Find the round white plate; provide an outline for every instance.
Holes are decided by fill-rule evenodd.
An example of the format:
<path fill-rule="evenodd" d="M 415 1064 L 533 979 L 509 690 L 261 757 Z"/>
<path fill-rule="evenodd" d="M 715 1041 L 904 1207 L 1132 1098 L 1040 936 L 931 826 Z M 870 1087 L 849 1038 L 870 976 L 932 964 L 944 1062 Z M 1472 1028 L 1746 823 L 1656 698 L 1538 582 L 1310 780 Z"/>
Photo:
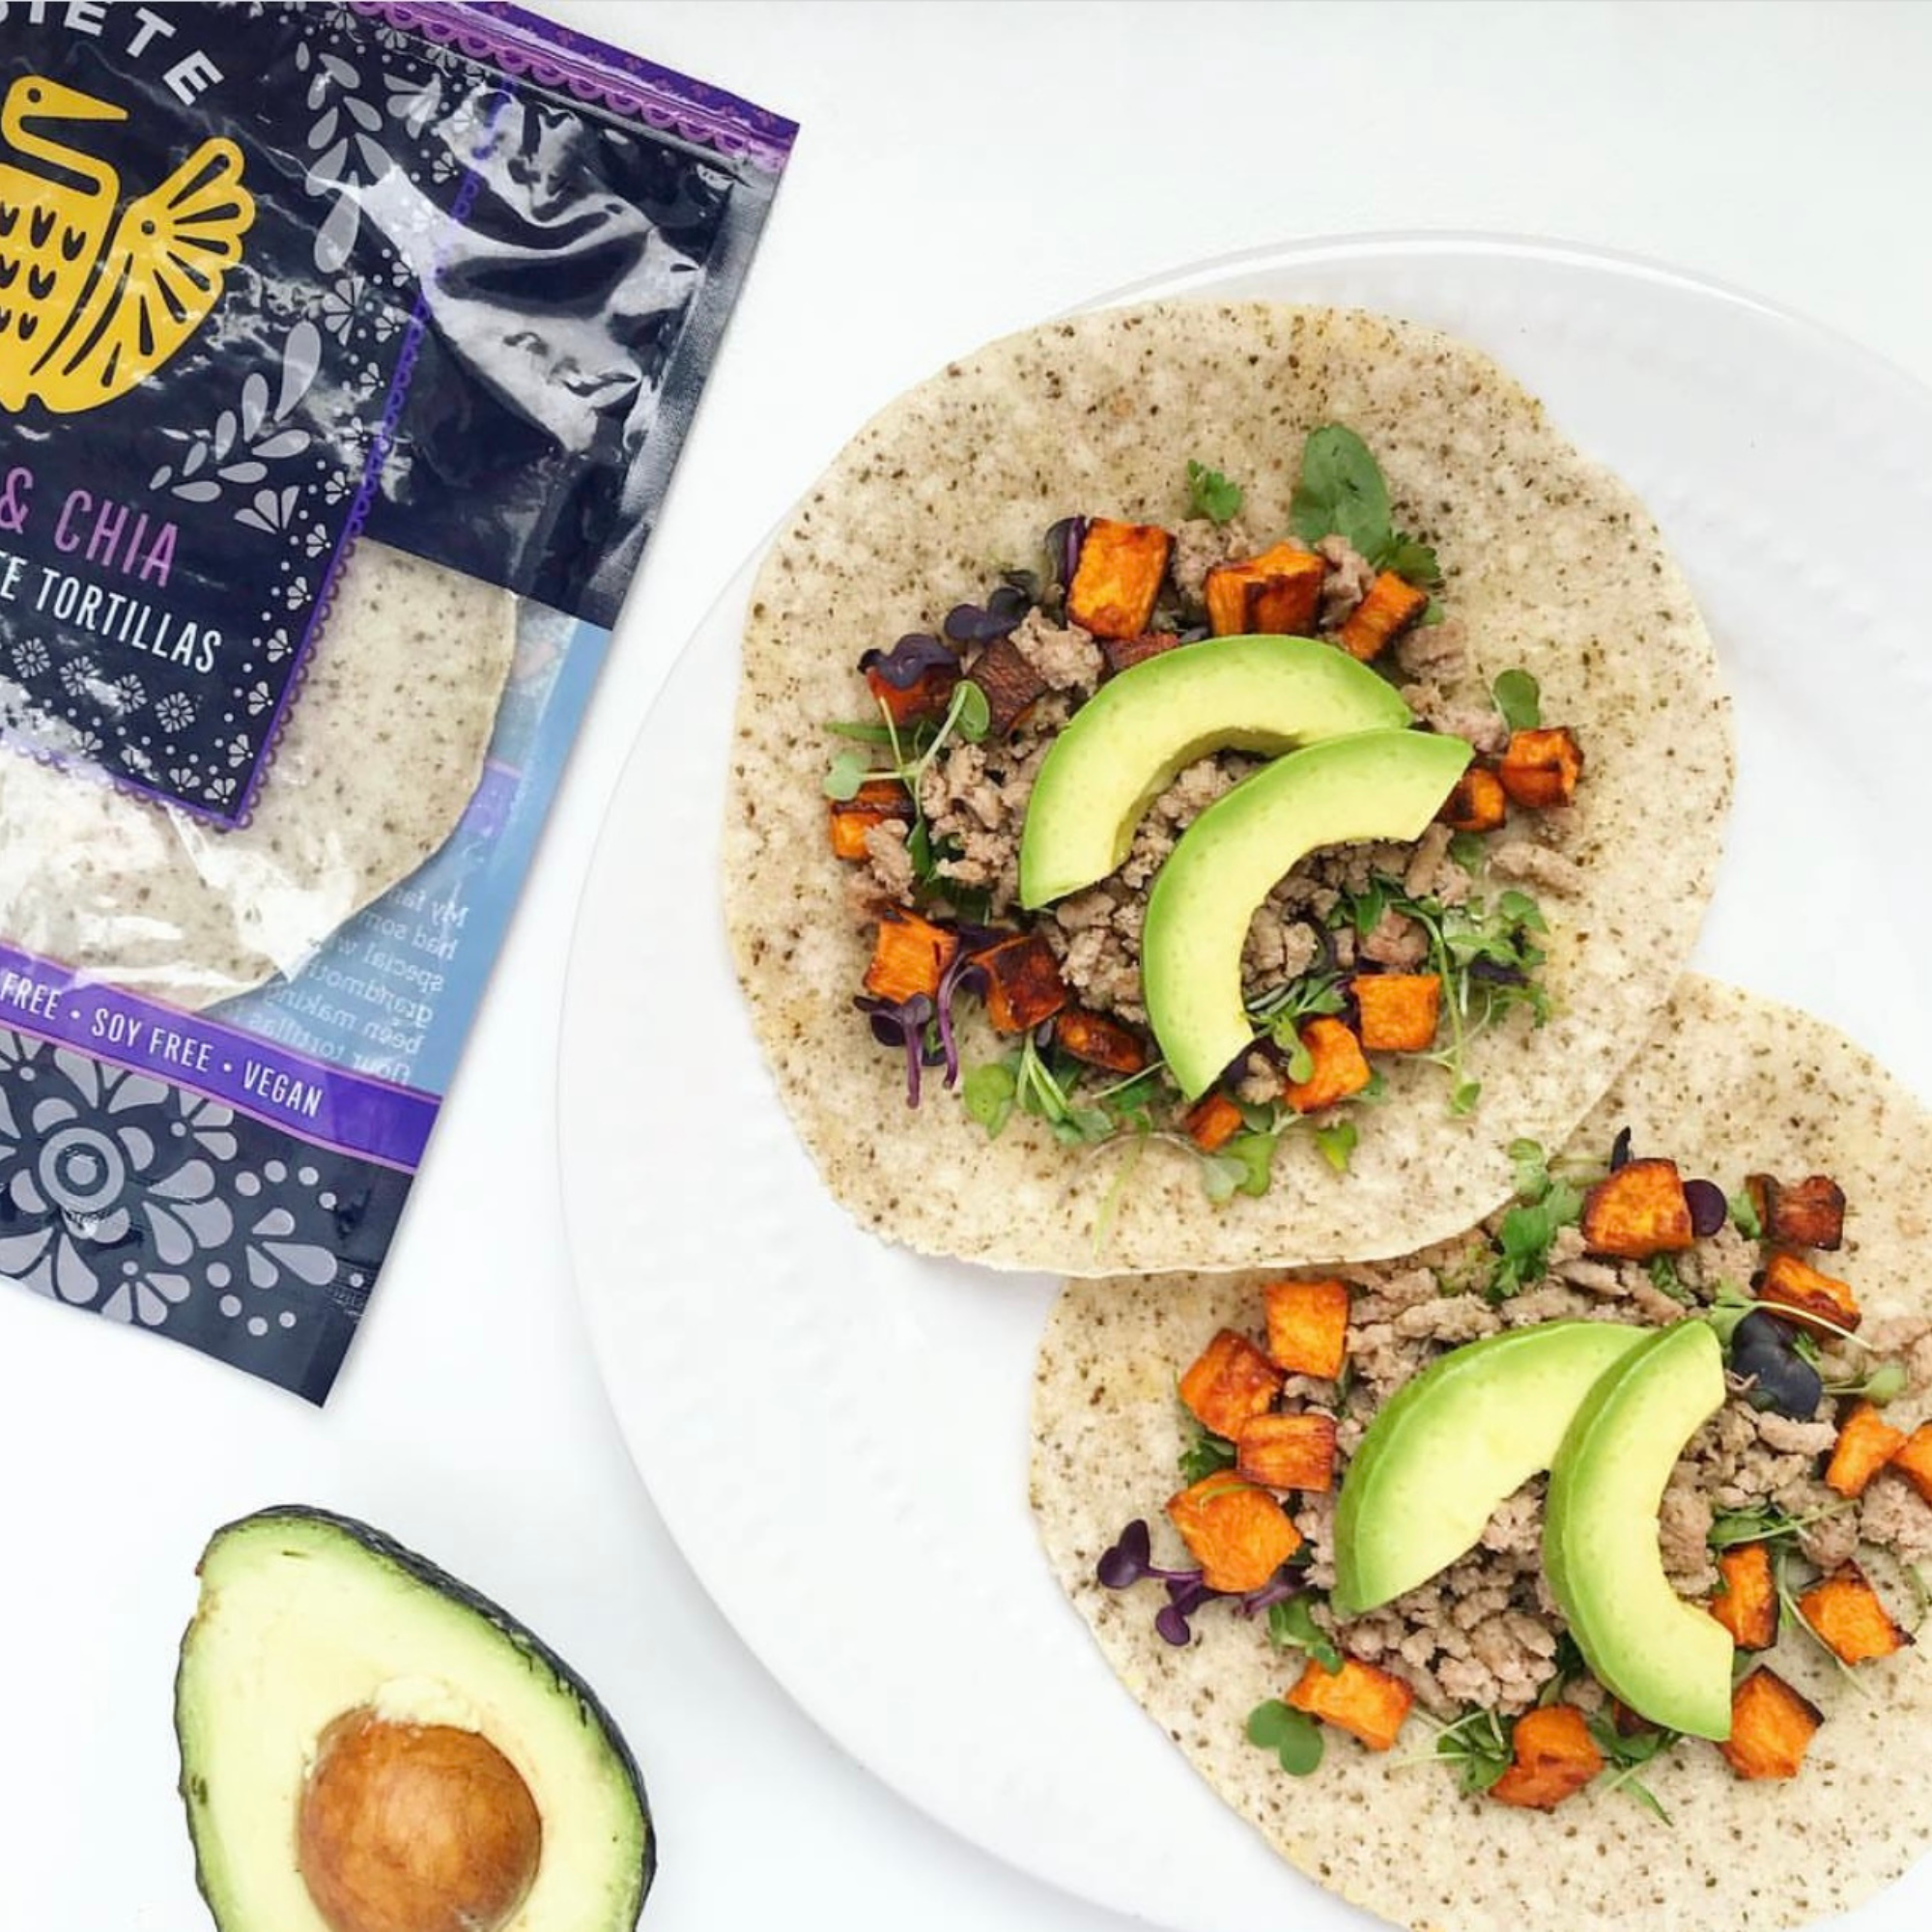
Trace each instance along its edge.
<path fill-rule="evenodd" d="M 732 1625 L 824 1729 L 901 1794 L 986 1849 L 1075 1893 L 1185 1932 L 1273 1922 L 1286 1910 L 1310 1926 L 1356 1923 L 1355 1915 L 1282 1865 L 1212 1797 L 1108 1672 L 1039 1559 L 1027 1502 L 1028 1409 L 1034 1349 L 1054 1283 L 917 1259 L 858 1234 L 823 1190 L 777 1103 L 741 1007 L 718 911 L 718 848 L 748 563 L 700 627 L 639 738 L 599 843 L 576 937 L 563 1039 L 559 1114 L 567 1218 L 599 1358 L 630 1448 L 672 1534 Z M 1932 744 L 1932 650 L 1925 647 L 1922 546 L 1932 524 L 1932 396 L 1872 356 L 1757 302 L 1656 268 L 1544 244 L 1432 236 L 1312 244 L 1197 269 L 1129 295 L 1253 296 L 1361 305 L 1434 323 L 1486 347 L 1546 401 L 1560 427 L 1641 492 L 1692 578 L 1737 696 L 1741 776 L 1734 830 L 1699 965 L 1823 1014 L 1877 1047 L 1920 1093 L 1932 1093 L 1932 1003 L 1914 997 L 1896 966 L 1932 957 L 1932 904 L 1914 860 Z M 1860 1917 L 1861 1926 L 1921 1921 L 1932 1895 L 1924 1870 Z M 1642 838 L 1670 838 L 1673 801 L 1661 795 Z"/>

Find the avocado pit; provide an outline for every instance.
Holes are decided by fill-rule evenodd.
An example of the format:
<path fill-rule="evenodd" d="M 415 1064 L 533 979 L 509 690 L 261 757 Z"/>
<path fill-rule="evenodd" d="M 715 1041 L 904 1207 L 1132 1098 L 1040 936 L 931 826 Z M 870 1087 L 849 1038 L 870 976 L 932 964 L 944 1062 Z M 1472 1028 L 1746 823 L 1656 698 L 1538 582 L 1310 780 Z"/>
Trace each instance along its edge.
<path fill-rule="evenodd" d="M 389 1721 L 365 1706 L 347 1712 L 325 1729 L 300 1799 L 297 1839 L 298 1868 L 317 1910 L 333 1932 L 498 1932 L 521 1905 L 536 1874 L 542 1841 L 541 1820 L 526 1780 L 508 1759 L 481 1734 L 448 1725 Z"/>

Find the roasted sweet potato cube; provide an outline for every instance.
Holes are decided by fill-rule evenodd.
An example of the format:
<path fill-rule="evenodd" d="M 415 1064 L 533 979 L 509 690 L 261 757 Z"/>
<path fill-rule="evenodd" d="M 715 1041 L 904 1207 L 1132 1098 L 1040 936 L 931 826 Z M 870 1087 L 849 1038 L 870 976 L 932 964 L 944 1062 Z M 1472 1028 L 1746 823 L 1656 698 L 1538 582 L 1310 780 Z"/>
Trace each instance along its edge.
<path fill-rule="evenodd" d="M 1332 1488 L 1336 1448 L 1336 1421 L 1331 1414 L 1311 1410 L 1293 1413 L 1257 1413 L 1243 1422 L 1236 1435 L 1237 1472 L 1252 1482 L 1274 1490 L 1325 1492 Z"/>
<path fill-rule="evenodd" d="M 957 936 L 909 912 L 897 912 L 880 920 L 873 956 L 863 980 L 867 992 L 898 1003 L 920 994 L 936 997 L 940 980 L 959 943 Z"/>
<path fill-rule="evenodd" d="M 1208 571 L 1203 590 L 1211 629 L 1216 636 L 1250 634 L 1306 635 L 1312 630 L 1329 565 L 1321 556 L 1283 542 L 1254 557 L 1218 565 Z"/>
<path fill-rule="evenodd" d="M 972 678 L 987 699 L 988 715 L 987 736 L 998 738 L 1010 734 L 1048 689 L 1044 681 L 1009 637 L 996 639 L 973 662 Z"/>
<path fill-rule="evenodd" d="M 1129 638 L 1099 639 L 1099 646 L 1110 674 L 1119 674 L 1140 663 L 1177 647 L 1180 641 L 1179 634 L 1170 632 L 1151 632 Z"/>
<path fill-rule="evenodd" d="M 1582 1712 L 1571 1704 L 1555 1703 L 1525 1712 L 1513 1726 L 1511 1762 L 1488 1793 L 1496 1802 L 1528 1808 L 1549 1809 L 1592 1781 L 1605 1766 L 1605 1759 L 1589 1731 Z"/>
<path fill-rule="evenodd" d="M 1932 1502 L 1932 1422 L 1917 1428 L 1900 1447 L 1893 1452 L 1889 1465 L 1905 1477 L 1927 1502 Z"/>
<path fill-rule="evenodd" d="M 1139 1072 L 1147 1065 L 1147 1050 L 1141 1037 L 1123 1023 L 1087 1009 L 1068 1007 L 1056 1019 L 1055 1041 L 1069 1055 L 1087 1064 L 1125 1076 Z"/>
<path fill-rule="evenodd" d="M 896 725 L 942 718 L 961 675 L 958 666 L 935 666 L 926 669 L 907 688 L 896 687 L 874 666 L 864 673 L 872 696 Z"/>
<path fill-rule="evenodd" d="M 1660 1253 L 1689 1249 L 1695 1239 L 1688 1199 L 1676 1164 L 1665 1157 L 1632 1160 L 1587 1190 L 1581 1215 L 1581 1234 L 1591 1252 L 1626 1259 L 1646 1260 Z"/>
<path fill-rule="evenodd" d="M 1841 1188 L 1828 1176 L 1814 1175 L 1799 1182 L 1787 1184 L 1765 1173 L 1747 1176 L 1746 1186 L 1767 1239 L 1792 1247 L 1835 1251 L 1842 1243 L 1845 1197 Z"/>
<path fill-rule="evenodd" d="M 1203 1572 L 1203 1580 L 1211 1588 L 1240 1595 L 1263 1587 L 1302 1544 L 1300 1534 L 1274 1496 L 1246 1483 L 1231 1470 L 1219 1470 L 1169 1499 L 1165 1510 Z"/>
<path fill-rule="evenodd" d="M 1257 1347 L 1236 1332 L 1225 1328 L 1218 1331 L 1179 1380 L 1180 1400 L 1208 1431 L 1230 1440 L 1236 1440 L 1244 1422 L 1268 1411 L 1283 1383 L 1283 1375 Z"/>
<path fill-rule="evenodd" d="M 1459 779 L 1436 817 L 1456 832 L 1484 834 L 1500 828 L 1506 822 L 1508 798 L 1497 776 L 1486 767 L 1472 766 Z"/>
<path fill-rule="evenodd" d="M 1722 1551 L 1717 1560 L 1721 1584 L 1710 1603 L 1711 1613 L 1729 1633 L 1740 1649 L 1760 1650 L 1772 1647 L 1777 1636 L 1778 1604 L 1768 1547 L 1761 1543 L 1749 1543 Z"/>
<path fill-rule="evenodd" d="M 1733 1691 L 1731 1736 L 1719 1747 L 1736 1774 L 1746 1779 L 1787 1778 L 1797 1775 L 1811 1738 L 1824 1719 L 1823 1713 L 1767 1666 L 1756 1666 Z"/>
<path fill-rule="evenodd" d="M 895 780 L 865 781 L 851 800 L 829 801 L 829 829 L 834 854 L 841 860 L 862 861 L 867 857 L 867 834 L 875 826 L 890 819 L 910 823 L 913 817 L 912 800 L 904 785 Z"/>
<path fill-rule="evenodd" d="M 1842 1425 L 1823 1479 L 1828 1487 L 1849 1499 L 1861 1496 L 1877 1471 L 1890 1462 L 1908 1439 L 1905 1432 L 1888 1423 L 1873 1403 L 1860 1401 Z"/>
<path fill-rule="evenodd" d="M 1386 1750 L 1394 1745 L 1413 1701 L 1413 1693 L 1404 1682 L 1352 1657 L 1344 1656 L 1340 1670 L 1331 1674 L 1312 1658 L 1285 1700 L 1292 1706 L 1349 1732 L 1373 1750 Z"/>
<path fill-rule="evenodd" d="M 1173 543 L 1170 533 L 1156 526 L 1098 518 L 1090 520 L 1066 600 L 1067 619 L 1098 638 L 1135 639 L 1146 631 L 1166 569 Z"/>
<path fill-rule="evenodd" d="M 1299 1038 L 1314 1061 L 1308 1079 L 1287 1084 L 1283 1096 L 1297 1113 L 1313 1113 L 1332 1105 L 1368 1086 L 1373 1075 L 1356 1035 L 1341 1020 L 1320 1015 L 1299 1026 Z"/>
<path fill-rule="evenodd" d="M 1218 1091 L 1211 1091 L 1185 1115 L 1184 1124 L 1188 1135 L 1204 1152 L 1214 1153 L 1245 1126 L 1244 1118 L 1237 1104 Z"/>
<path fill-rule="evenodd" d="M 1812 1317 L 1828 1333 L 1832 1327 L 1855 1332 L 1861 1321 L 1861 1311 L 1848 1284 L 1815 1269 L 1793 1253 L 1779 1251 L 1771 1255 L 1756 1292 L 1759 1300 L 1772 1303 L 1801 1321 Z"/>
<path fill-rule="evenodd" d="M 1390 571 L 1378 574 L 1364 598 L 1338 632 L 1337 640 L 1351 655 L 1364 663 L 1378 658 L 1388 645 L 1418 624 L 1428 610 L 1429 594 Z"/>
<path fill-rule="evenodd" d="M 1345 1356 L 1350 1302 L 1349 1286 L 1336 1278 L 1284 1280 L 1268 1284 L 1264 1291 L 1268 1359 L 1285 1372 L 1332 1380 L 1340 1375 Z"/>
<path fill-rule="evenodd" d="M 1507 751 L 1494 769 L 1504 790 L 1514 803 L 1531 809 L 1544 809 L 1570 804 L 1583 768 L 1583 754 L 1577 742 L 1567 726 L 1514 731 Z"/>
<path fill-rule="evenodd" d="M 1895 1623 L 1858 1564 L 1848 1561 L 1799 1597 L 1800 1611 L 1814 1632 L 1847 1665 L 1887 1656 L 1912 1644 L 1913 1638 Z"/>
<path fill-rule="evenodd" d="M 1034 933 L 1004 941 L 977 956 L 987 977 L 985 1002 L 988 1018 L 996 1031 L 1009 1034 L 1028 1032 L 1065 1008 L 1068 997 L 1050 946 L 1042 935 Z"/>
<path fill-rule="evenodd" d="M 1420 1052 L 1427 1050 L 1435 1038 L 1440 1011 L 1441 980 L 1436 974 L 1385 973 L 1355 976 L 1350 983 L 1359 1015 L 1361 1047 L 1366 1051 Z"/>

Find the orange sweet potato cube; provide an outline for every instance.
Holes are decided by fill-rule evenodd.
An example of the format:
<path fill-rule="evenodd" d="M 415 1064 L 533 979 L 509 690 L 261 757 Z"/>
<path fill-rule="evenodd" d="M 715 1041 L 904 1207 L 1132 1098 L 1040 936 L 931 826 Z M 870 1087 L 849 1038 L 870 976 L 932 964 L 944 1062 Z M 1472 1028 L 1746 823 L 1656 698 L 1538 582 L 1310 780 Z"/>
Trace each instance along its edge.
<path fill-rule="evenodd" d="M 1605 1763 L 1579 1709 L 1563 1702 L 1530 1710 L 1518 1719 L 1513 1728 L 1511 1762 L 1488 1793 L 1496 1802 L 1528 1808 L 1549 1809 L 1592 1781 Z"/>
<path fill-rule="evenodd" d="M 1182 1403 L 1208 1431 L 1234 1441 L 1245 1421 L 1268 1411 L 1283 1383 L 1283 1375 L 1255 1345 L 1231 1329 L 1221 1328 L 1180 1378 L 1179 1387 Z"/>
<path fill-rule="evenodd" d="M 1127 1076 L 1140 1071 L 1147 1065 L 1147 1049 L 1139 1035 L 1123 1023 L 1087 1009 L 1068 1007 L 1058 1015 L 1055 1026 L 1055 1041 L 1065 1051 L 1081 1062 Z"/>
<path fill-rule="evenodd" d="M 1658 1254 L 1690 1248 L 1695 1239 L 1689 1202 L 1675 1162 L 1664 1158 L 1634 1159 L 1587 1190 L 1581 1215 L 1581 1232 L 1587 1247 L 1596 1254 L 1644 1261 Z"/>
<path fill-rule="evenodd" d="M 1341 1020 L 1321 1015 L 1303 1023 L 1298 1030 L 1300 1039 L 1314 1063 L 1308 1079 L 1287 1084 L 1283 1096 L 1293 1109 L 1300 1113 L 1318 1112 L 1367 1087 L 1373 1075 L 1356 1035 Z"/>
<path fill-rule="evenodd" d="M 1583 768 L 1583 753 L 1573 733 L 1566 726 L 1514 731 L 1508 749 L 1495 768 L 1498 781 L 1513 803 L 1539 810 L 1571 803 Z"/>
<path fill-rule="evenodd" d="M 1379 656 L 1388 645 L 1418 624 L 1428 610 L 1429 593 L 1411 584 L 1392 572 L 1383 571 L 1376 577 L 1362 602 L 1348 618 L 1337 635 L 1337 641 L 1355 658 L 1366 663 Z"/>
<path fill-rule="evenodd" d="M 1236 1436 L 1236 1471 L 1251 1482 L 1277 1491 L 1326 1492 L 1332 1488 L 1336 1448 L 1336 1424 L 1334 1416 L 1314 1410 L 1295 1413 L 1256 1413 L 1240 1424 Z"/>
<path fill-rule="evenodd" d="M 1050 947 L 1042 935 L 1035 933 L 1001 942 L 978 956 L 977 962 L 987 974 L 985 1002 L 988 1018 L 996 1031 L 1009 1034 L 1027 1032 L 1065 1008 L 1068 996 Z"/>
<path fill-rule="evenodd" d="M 1285 1372 L 1334 1380 L 1340 1374 L 1345 1357 L 1350 1308 L 1350 1289 L 1338 1279 L 1292 1279 L 1268 1284 L 1264 1291 L 1269 1360 Z"/>
<path fill-rule="evenodd" d="M 1798 1774 L 1811 1738 L 1824 1719 L 1823 1713 L 1767 1666 L 1755 1667 L 1733 1690 L 1731 1736 L 1719 1747 L 1738 1776 L 1747 1779 L 1788 1778 Z"/>
<path fill-rule="evenodd" d="M 1825 1327 L 1855 1331 L 1861 1321 L 1861 1311 L 1848 1284 L 1815 1269 L 1794 1254 L 1780 1250 L 1770 1257 L 1756 1292 L 1759 1300 L 1772 1303 L 1801 1321 L 1814 1316 Z"/>
<path fill-rule="evenodd" d="M 1166 1513 L 1203 1571 L 1203 1580 L 1211 1588 L 1241 1595 L 1264 1586 L 1302 1544 L 1300 1534 L 1274 1496 L 1248 1484 L 1231 1470 L 1221 1470 L 1207 1476 L 1168 1500 Z"/>
<path fill-rule="evenodd" d="M 1320 555 L 1282 542 L 1254 557 L 1212 567 L 1204 581 L 1204 595 L 1212 633 L 1217 636 L 1252 634 L 1305 635 L 1312 630 L 1329 565 Z"/>
<path fill-rule="evenodd" d="M 1411 1690 L 1398 1678 L 1346 1655 L 1339 1671 L 1330 1673 L 1312 1658 L 1285 1700 L 1293 1707 L 1350 1733 L 1372 1750 L 1386 1750 L 1394 1745 L 1414 1699 Z"/>
<path fill-rule="evenodd" d="M 1783 1183 L 1768 1174 L 1747 1175 L 1746 1186 L 1767 1239 L 1793 1247 L 1833 1251 L 1841 1246 L 1846 1201 L 1842 1189 L 1828 1176 L 1816 1175 L 1795 1183 Z"/>
<path fill-rule="evenodd" d="M 880 920 L 874 952 L 863 981 L 867 993 L 899 1003 L 921 994 L 936 996 L 942 977 L 959 944 L 957 936 L 909 912 L 901 911 Z"/>
<path fill-rule="evenodd" d="M 1908 1480 L 1926 1501 L 1932 1502 L 1932 1422 L 1917 1428 L 1900 1447 L 1893 1452 L 1889 1464 Z"/>
<path fill-rule="evenodd" d="M 1422 1052 L 1434 1042 L 1439 1017 L 1442 981 L 1437 974 L 1380 973 L 1355 976 L 1350 982 L 1360 1021 L 1360 1044 L 1365 1051 Z"/>
<path fill-rule="evenodd" d="M 1164 528 L 1096 517 L 1089 522 L 1066 602 L 1067 618 L 1097 638 L 1134 639 L 1146 632 L 1166 569 L 1174 539 Z"/>
<path fill-rule="evenodd" d="M 1453 831 L 1483 834 L 1500 828 L 1506 821 L 1508 798 L 1497 776 L 1486 767 L 1472 766 L 1462 775 L 1436 816 Z"/>
<path fill-rule="evenodd" d="M 1216 1091 L 1211 1091 L 1185 1115 L 1184 1125 L 1190 1138 L 1204 1152 L 1214 1153 L 1244 1127 L 1244 1118 L 1238 1105 L 1226 1095 Z"/>
<path fill-rule="evenodd" d="M 1849 1499 L 1861 1496 L 1877 1471 L 1890 1461 L 1907 1442 L 1907 1433 L 1888 1423 L 1873 1403 L 1861 1401 L 1842 1425 L 1823 1479 L 1828 1487 Z"/>
<path fill-rule="evenodd" d="M 889 819 L 910 823 L 913 817 L 912 800 L 904 785 L 895 780 L 865 781 L 851 800 L 828 802 L 831 843 L 836 856 L 846 861 L 864 861 L 867 856 L 867 834 L 875 826 Z"/>
<path fill-rule="evenodd" d="M 1771 1647 L 1777 1635 L 1778 1605 L 1768 1547 L 1761 1543 L 1749 1543 L 1722 1551 L 1718 1560 L 1722 1585 L 1709 1604 L 1712 1615 L 1730 1633 L 1735 1643 L 1742 1649 L 1760 1650 Z"/>
<path fill-rule="evenodd" d="M 1800 1611 L 1814 1632 L 1847 1665 L 1887 1656 L 1912 1644 L 1913 1638 L 1895 1623 L 1859 1566 L 1850 1560 L 1799 1597 Z"/>
<path fill-rule="evenodd" d="M 1179 645 L 1179 634 L 1172 632 L 1154 632 L 1124 639 L 1105 639 L 1098 640 L 1109 674 L 1118 674 Z"/>

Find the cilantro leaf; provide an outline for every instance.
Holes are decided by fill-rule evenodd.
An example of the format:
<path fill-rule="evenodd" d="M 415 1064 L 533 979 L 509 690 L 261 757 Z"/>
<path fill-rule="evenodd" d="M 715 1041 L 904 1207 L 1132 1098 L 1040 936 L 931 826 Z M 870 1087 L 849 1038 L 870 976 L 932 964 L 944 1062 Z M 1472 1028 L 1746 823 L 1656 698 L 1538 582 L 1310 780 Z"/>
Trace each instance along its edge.
<path fill-rule="evenodd" d="M 1206 517 L 1218 526 L 1225 524 L 1241 510 L 1244 497 L 1241 487 L 1232 482 L 1220 471 L 1190 460 L 1185 467 L 1190 506 L 1197 515 Z"/>
<path fill-rule="evenodd" d="M 1267 1630 L 1271 1643 L 1278 1649 L 1297 1648 L 1304 1651 L 1331 1676 L 1342 1668 L 1342 1654 L 1327 1634 L 1314 1620 L 1308 1599 L 1294 1596 L 1269 1605 Z"/>
<path fill-rule="evenodd" d="M 1182 1478 L 1190 1485 L 1235 1465 L 1236 1449 L 1233 1443 L 1197 1426 L 1193 1439 L 1182 1448 L 1178 1460 L 1178 1467 Z"/>
<path fill-rule="evenodd" d="M 1436 585 L 1442 581 L 1441 570 L 1434 549 L 1406 535 L 1395 534 L 1381 552 L 1369 559 L 1378 568 L 1392 572 L 1408 582 L 1426 587 Z M 1442 612 L 1433 598 L 1422 621 L 1426 624 L 1442 621 Z"/>
<path fill-rule="evenodd" d="M 965 1073 L 961 1086 L 962 1100 L 969 1118 L 983 1127 L 990 1138 L 997 1137 L 1006 1125 L 1014 1106 L 1017 1083 L 1014 1069 L 1001 1061 L 974 1066 Z"/>
<path fill-rule="evenodd" d="M 1359 436 L 1343 425 L 1331 424 L 1313 431 L 1305 440 L 1300 476 L 1291 498 L 1290 519 L 1295 532 L 1310 544 L 1336 532 L 1371 561 L 1388 546 L 1393 538 L 1387 485 L 1378 464 Z"/>
<path fill-rule="evenodd" d="M 1246 1721 L 1246 1736 L 1252 1745 L 1276 1752 L 1284 1771 L 1298 1776 L 1310 1775 L 1321 1764 L 1324 1743 L 1318 1724 L 1306 1714 L 1276 1698 L 1256 1707 Z"/>
<path fill-rule="evenodd" d="M 1548 1253 L 1557 1230 L 1579 1219 L 1584 1196 L 1567 1182 L 1553 1179 L 1539 1202 L 1516 1206 L 1505 1214 L 1496 1237 L 1500 1252 L 1487 1293 L 1492 1301 L 1503 1301 L 1543 1277 L 1548 1265 Z"/>
<path fill-rule="evenodd" d="M 1763 1234 L 1762 1223 L 1754 1203 L 1747 1190 L 1742 1189 L 1726 1199 L 1730 1217 L 1738 1232 L 1747 1239 L 1760 1239 Z"/>
<path fill-rule="evenodd" d="M 1346 1173 L 1358 1139 L 1357 1126 L 1351 1120 L 1344 1119 L 1329 1125 L 1314 1128 L 1314 1136 L 1318 1149 L 1328 1163 L 1337 1173 Z"/>
<path fill-rule="evenodd" d="M 1499 673 L 1492 687 L 1495 706 L 1512 731 L 1538 728 L 1541 723 L 1540 688 L 1534 676 L 1521 668 L 1511 668 Z"/>
<path fill-rule="evenodd" d="M 1519 1199 L 1527 1204 L 1539 1203 L 1548 1191 L 1550 1180 L 1546 1154 L 1538 1142 L 1528 1139 L 1519 1139 L 1509 1144 L 1506 1151 L 1514 1166 L 1515 1190 Z"/>

